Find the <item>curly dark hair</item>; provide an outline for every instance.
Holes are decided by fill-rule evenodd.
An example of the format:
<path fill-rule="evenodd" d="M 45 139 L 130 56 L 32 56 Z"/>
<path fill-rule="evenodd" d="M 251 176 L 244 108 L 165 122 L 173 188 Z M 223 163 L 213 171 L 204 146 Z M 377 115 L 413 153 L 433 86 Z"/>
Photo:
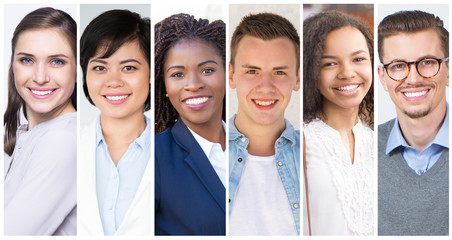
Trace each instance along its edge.
<path fill-rule="evenodd" d="M 222 59 L 223 68 L 225 65 L 225 24 L 222 20 L 217 20 L 210 23 L 207 19 L 202 19 L 196 20 L 194 16 L 181 13 L 170 16 L 155 25 L 155 134 L 158 134 L 173 126 L 178 116 L 177 112 L 166 95 L 165 81 L 163 68 L 169 49 L 182 40 L 200 40 L 214 47 Z M 225 119 L 225 99 L 223 99 L 223 109 L 222 118 Z"/>
<path fill-rule="evenodd" d="M 318 88 L 320 79 L 321 57 L 323 53 L 326 39 L 329 33 L 346 26 L 350 26 L 359 30 L 364 36 L 366 40 L 371 59 L 372 67 L 374 62 L 373 49 L 373 43 L 374 39 L 372 30 L 367 24 L 360 20 L 349 15 L 336 11 L 324 11 L 313 16 L 305 20 L 303 24 L 303 112 L 303 122 L 308 123 L 315 119 L 319 111 L 322 111 L 323 102 L 323 98 Z M 373 80 L 370 89 L 359 106 L 359 117 L 372 128 L 374 123 L 374 84 Z M 373 74 L 373 66 L 372 71 Z"/>

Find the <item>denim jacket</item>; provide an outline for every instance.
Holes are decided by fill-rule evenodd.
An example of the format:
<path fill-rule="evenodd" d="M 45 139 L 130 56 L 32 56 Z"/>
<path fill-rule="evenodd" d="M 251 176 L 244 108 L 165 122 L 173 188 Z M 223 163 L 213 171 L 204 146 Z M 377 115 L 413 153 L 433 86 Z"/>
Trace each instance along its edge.
<path fill-rule="evenodd" d="M 300 233 L 300 179 L 300 132 L 294 129 L 288 120 L 285 120 L 286 128 L 280 137 L 275 141 L 275 164 L 285 190 L 293 215 L 298 234 Z M 234 200 L 246 162 L 248 151 L 247 153 L 247 148 L 249 141 L 245 136 L 236 129 L 234 122 L 235 116 L 233 116 L 229 121 L 229 215 L 234 205 Z"/>

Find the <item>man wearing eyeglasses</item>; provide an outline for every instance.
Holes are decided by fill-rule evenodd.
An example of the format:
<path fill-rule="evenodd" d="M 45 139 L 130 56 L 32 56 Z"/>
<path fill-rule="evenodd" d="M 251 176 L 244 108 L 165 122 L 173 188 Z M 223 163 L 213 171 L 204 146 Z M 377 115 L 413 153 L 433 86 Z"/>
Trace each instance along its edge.
<path fill-rule="evenodd" d="M 420 11 L 401 11 L 384 18 L 378 28 L 378 43 L 379 55 L 382 65 L 378 67 L 379 78 L 384 88 L 389 94 L 396 107 L 397 118 L 380 125 L 378 129 L 379 136 L 378 147 L 379 164 L 378 169 L 378 235 L 449 235 L 449 141 L 448 106 L 446 100 L 446 87 L 449 83 L 449 48 L 448 31 L 444 28 L 442 19 L 431 14 Z"/>

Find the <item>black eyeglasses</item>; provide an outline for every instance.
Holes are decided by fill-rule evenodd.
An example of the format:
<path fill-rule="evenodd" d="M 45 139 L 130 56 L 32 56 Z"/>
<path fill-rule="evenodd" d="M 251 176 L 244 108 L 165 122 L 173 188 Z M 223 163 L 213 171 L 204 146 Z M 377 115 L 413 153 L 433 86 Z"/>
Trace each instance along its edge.
<path fill-rule="evenodd" d="M 406 79 L 410 74 L 411 66 L 414 64 L 419 75 L 425 78 L 431 78 L 436 76 L 439 72 L 441 63 L 449 60 L 449 57 L 439 59 L 431 57 L 427 57 L 417 61 L 408 62 L 399 60 L 395 60 L 387 64 L 382 65 L 386 71 L 386 72 L 391 79 L 397 81 L 402 81 Z"/>

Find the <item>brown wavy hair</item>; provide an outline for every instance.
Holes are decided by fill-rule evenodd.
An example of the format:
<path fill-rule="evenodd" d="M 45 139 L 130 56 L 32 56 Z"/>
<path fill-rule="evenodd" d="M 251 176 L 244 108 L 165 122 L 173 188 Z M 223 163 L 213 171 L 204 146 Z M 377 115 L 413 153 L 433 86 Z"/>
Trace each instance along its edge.
<path fill-rule="evenodd" d="M 308 123 L 315 119 L 318 113 L 322 111 L 323 103 L 323 97 L 318 89 L 320 77 L 321 62 L 321 58 L 323 54 L 326 39 L 329 33 L 346 26 L 350 26 L 359 30 L 364 36 L 366 40 L 371 59 L 372 67 L 374 60 L 373 52 L 374 48 L 373 44 L 374 40 L 373 33 L 371 29 L 364 21 L 338 11 L 324 11 L 306 19 L 303 24 L 303 113 L 303 122 Z M 359 111 L 358 116 L 372 128 L 374 124 L 374 81 L 372 80 L 371 86 L 368 92 L 359 106 Z M 372 77 L 373 75 L 373 66 L 372 68 Z"/>
<path fill-rule="evenodd" d="M 168 52 L 171 47 L 183 40 L 200 40 L 214 47 L 223 60 L 223 67 L 225 67 L 225 24 L 222 20 L 217 20 L 210 23 L 207 19 L 201 19 L 197 20 L 194 16 L 182 13 L 170 16 L 155 25 L 155 134 L 158 134 L 173 126 L 179 115 L 166 96 L 166 91 L 164 75 L 164 64 Z M 225 99 L 223 99 L 223 109 L 222 118 L 225 119 Z"/>
<path fill-rule="evenodd" d="M 61 10 L 48 7 L 44 8 L 40 8 L 31 12 L 24 17 L 17 26 L 14 32 L 11 42 L 12 50 L 8 76 L 8 103 L 7 108 L 4 114 L 4 124 L 5 128 L 4 141 L 4 152 L 12 156 L 16 142 L 16 133 L 18 126 L 20 126 L 20 120 L 21 108 L 23 111 L 25 118 L 27 118 L 27 113 L 24 100 L 20 96 L 15 86 L 15 79 L 13 69 L 14 52 L 18 39 L 23 32 L 34 29 L 55 29 L 60 31 L 65 36 L 69 43 L 75 57 L 77 56 L 76 37 L 77 31 L 77 27 L 76 23 L 69 14 Z M 77 89 L 76 86 L 70 98 L 73 106 L 77 110 L 77 102 L 76 98 L 77 94 Z"/>

